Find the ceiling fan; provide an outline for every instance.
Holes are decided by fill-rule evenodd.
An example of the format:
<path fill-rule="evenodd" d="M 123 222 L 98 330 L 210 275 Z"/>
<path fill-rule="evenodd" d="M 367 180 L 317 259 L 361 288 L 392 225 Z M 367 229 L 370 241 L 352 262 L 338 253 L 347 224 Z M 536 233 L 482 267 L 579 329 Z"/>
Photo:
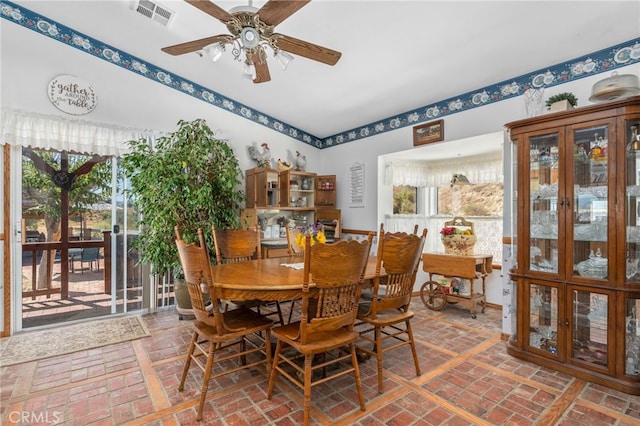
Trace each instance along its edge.
<path fill-rule="evenodd" d="M 241 6 L 233 8 L 228 12 L 208 0 L 184 0 L 188 3 L 220 21 L 226 25 L 231 34 L 217 35 L 162 48 L 163 52 L 173 55 L 180 55 L 197 51 L 211 49 L 213 61 L 220 57 L 225 45 L 229 44 L 233 45 L 232 52 L 236 60 L 244 61 L 245 67 L 244 73 L 252 78 L 254 83 L 267 82 L 271 79 L 266 59 L 266 47 L 273 49 L 275 58 L 285 69 L 287 61 L 293 58 L 287 52 L 330 65 L 335 65 L 341 57 L 341 53 L 312 43 L 274 32 L 275 26 L 279 24 L 307 4 L 311 0 L 269 0 L 259 9 L 252 6 L 250 1 L 248 6 Z M 245 59 L 241 58 L 241 52 L 245 52 Z"/>

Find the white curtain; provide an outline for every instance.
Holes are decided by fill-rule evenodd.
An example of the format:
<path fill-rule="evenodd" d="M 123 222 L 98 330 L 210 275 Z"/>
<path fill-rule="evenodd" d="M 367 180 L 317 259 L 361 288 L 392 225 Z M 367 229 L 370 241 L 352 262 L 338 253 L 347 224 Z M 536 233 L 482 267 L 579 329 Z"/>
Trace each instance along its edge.
<path fill-rule="evenodd" d="M 161 135 L 158 131 L 131 129 L 109 124 L 92 122 L 75 119 L 69 119 L 58 116 L 38 114 L 15 110 L 2 109 L 1 131 L 0 136 L 3 143 L 38 148 L 72 152 L 82 154 L 112 156 L 120 157 L 128 151 L 127 141 L 139 139 L 143 137 L 152 140 Z"/>
<path fill-rule="evenodd" d="M 428 186 L 430 168 L 424 163 L 414 163 L 402 161 L 403 162 L 395 162 L 388 164 L 385 169 L 385 184 L 390 185 L 405 185 L 419 187 L 423 187 Z"/>
<path fill-rule="evenodd" d="M 406 185 L 420 187 L 435 187 L 449 185 L 454 174 L 461 174 L 466 176 L 470 183 L 481 183 L 502 182 L 503 176 L 502 151 L 468 157 L 460 157 L 437 161 L 412 162 L 402 161 L 394 161 L 386 165 L 385 172 L 385 185 Z"/>

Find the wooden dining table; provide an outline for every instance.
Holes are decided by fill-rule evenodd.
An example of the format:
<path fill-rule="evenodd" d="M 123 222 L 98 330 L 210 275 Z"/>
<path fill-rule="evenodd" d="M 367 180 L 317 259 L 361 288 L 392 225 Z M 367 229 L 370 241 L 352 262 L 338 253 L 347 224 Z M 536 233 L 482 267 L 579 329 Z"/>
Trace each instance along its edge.
<path fill-rule="evenodd" d="M 246 262 L 222 264 L 212 266 L 213 280 L 220 299 L 239 301 L 259 300 L 264 302 L 294 300 L 302 297 L 302 288 L 304 280 L 304 269 L 297 269 L 283 265 L 290 264 L 302 264 L 302 257 L 288 257 L 265 259 L 259 259 Z M 375 277 L 376 263 L 376 257 L 370 257 L 367 264 L 365 275 L 365 281 L 370 281 Z M 381 275 L 385 274 L 382 268 Z M 310 289 L 314 284 L 310 283 Z"/>

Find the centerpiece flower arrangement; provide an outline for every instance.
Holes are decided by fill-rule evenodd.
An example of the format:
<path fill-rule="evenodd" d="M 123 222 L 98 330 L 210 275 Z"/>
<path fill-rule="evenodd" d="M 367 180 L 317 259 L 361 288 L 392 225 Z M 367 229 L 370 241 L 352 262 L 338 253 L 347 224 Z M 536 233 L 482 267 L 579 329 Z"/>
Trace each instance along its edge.
<path fill-rule="evenodd" d="M 305 245 L 305 239 L 308 234 L 311 238 L 310 243 L 312 246 L 317 243 L 326 243 L 326 237 L 324 232 L 324 228 L 322 224 L 313 224 L 307 226 L 299 227 L 298 230 L 299 231 L 296 237 L 295 242 L 297 246 L 304 249 Z"/>
<path fill-rule="evenodd" d="M 453 226 L 445 226 L 440 230 L 441 238 L 446 254 L 463 255 L 472 255 L 477 238 L 472 229 L 471 228 L 463 229 Z"/>

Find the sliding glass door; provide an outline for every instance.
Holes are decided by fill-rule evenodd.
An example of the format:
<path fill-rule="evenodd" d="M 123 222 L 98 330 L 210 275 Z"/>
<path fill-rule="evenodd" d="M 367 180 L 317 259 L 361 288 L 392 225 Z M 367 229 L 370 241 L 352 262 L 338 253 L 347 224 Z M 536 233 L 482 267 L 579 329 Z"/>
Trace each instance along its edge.
<path fill-rule="evenodd" d="M 19 230 L 20 273 L 15 274 L 14 294 L 18 301 L 17 330 L 141 310 L 149 307 L 149 297 L 143 304 L 143 295 L 149 293 L 143 290 L 142 276 L 136 263 L 137 254 L 132 245 L 137 227 L 136 215 L 128 205 L 123 192 L 125 183 L 116 158 L 104 156 L 75 154 L 64 151 L 42 150 L 22 147 L 21 208 Z"/>

